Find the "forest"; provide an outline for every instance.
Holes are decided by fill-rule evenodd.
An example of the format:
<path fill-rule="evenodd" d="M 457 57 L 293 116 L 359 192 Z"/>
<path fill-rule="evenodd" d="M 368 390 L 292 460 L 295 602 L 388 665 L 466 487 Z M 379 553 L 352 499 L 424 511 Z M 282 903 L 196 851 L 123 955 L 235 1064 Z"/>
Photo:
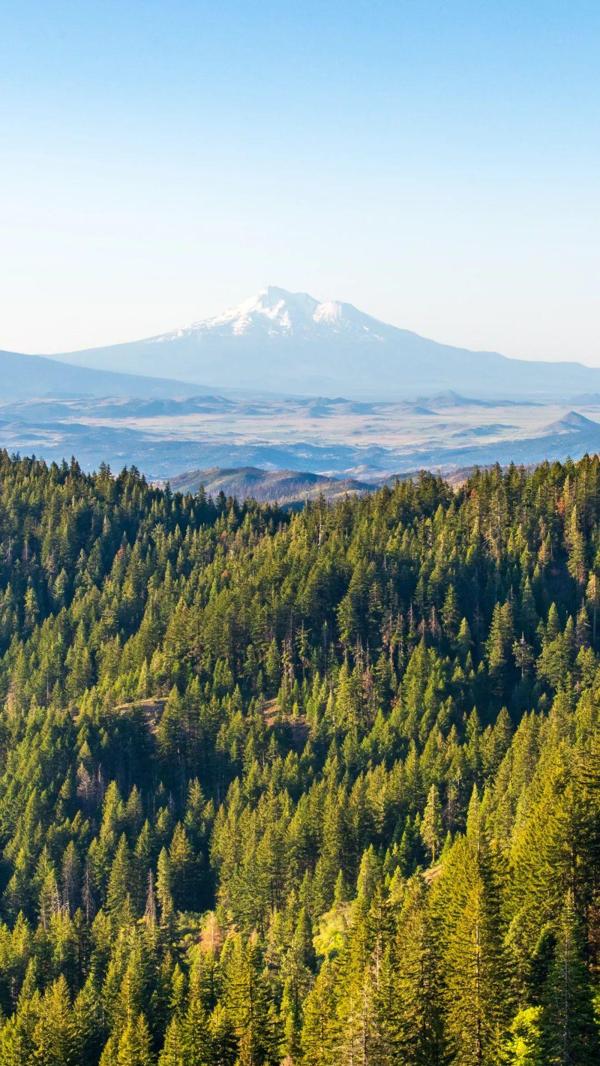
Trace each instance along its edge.
<path fill-rule="evenodd" d="M 298 512 L 152 487 L 134 467 L 114 476 L 106 466 L 88 475 L 76 463 L 49 464 L 0 452 L 0 1066 L 593 1066 L 600 1054 L 600 459 L 480 470 L 457 488 L 428 473 L 361 498 L 311 502 Z"/>

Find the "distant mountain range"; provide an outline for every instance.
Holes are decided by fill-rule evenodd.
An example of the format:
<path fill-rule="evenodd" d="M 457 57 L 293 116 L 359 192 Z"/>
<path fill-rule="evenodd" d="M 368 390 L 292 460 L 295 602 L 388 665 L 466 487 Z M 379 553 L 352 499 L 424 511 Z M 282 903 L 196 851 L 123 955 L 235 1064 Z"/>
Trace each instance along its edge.
<path fill-rule="evenodd" d="M 497 462 L 527 464 L 600 451 L 600 371 L 576 364 L 527 362 L 445 346 L 377 321 L 348 304 L 320 303 L 309 296 L 271 288 L 231 311 L 181 331 L 134 343 L 52 357 L 0 351 L 0 448 L 57 460 L 76 455 L 86 470 L 106 461 L 115 469 L 134 464 L 152 479 L 182 477 L 173 483 L 190 489 L 202 481 L 218 492 L 294 504 L 300 499 L 365 490 L 365 485 L 422 468 L 448 471 Z"/>
<path fill-rule="evenodd" d="M 105 396 L 174 398 L 195 395 L 199 390 L 197 385 L 192 385 L 162 377 L 149 377 L 103 369 L 96 369 L 68 364 L 52 358 L 5 351 L 0 351 L 0 375 L 2 400 L 9 401 L 48 396 Z"/>
<path fill-rule="evenodd" d="M 142 375 L 168 375 L 210 388 L 252 389 L 285 394 L 339 396 L 355 399 L 413 397 L 451 389 L 484 398 L 564 399 L 577 393 L 600 393 L 600 370 L 569 362 L 536 362 L 507 358 L 495 352 L 473 351 L 442 344 L 380 321 L 344 302 L 321 302 L 307 294 L 270 287 L 233 309 L 180 330 L 134 342 L 67 353 L 56 357 L 71 365 Z"/>

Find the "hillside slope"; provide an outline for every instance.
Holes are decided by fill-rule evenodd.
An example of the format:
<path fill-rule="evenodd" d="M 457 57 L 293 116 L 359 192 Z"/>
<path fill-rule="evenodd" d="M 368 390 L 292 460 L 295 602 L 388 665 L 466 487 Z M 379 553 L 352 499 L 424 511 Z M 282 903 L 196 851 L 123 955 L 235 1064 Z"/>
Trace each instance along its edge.
<path fill-rule="evenodd" d="M 83 474 L 75 462 L 57 467 L 0 453 L 0 1058 L 1 1066 L 359 1066 L 551 1066 L 596 1066 L 600 1058 L 597 1000 L 600 956 L 600 503 L 600 459 L 475 473 L 456 489 L 428 474 L 377 492 L 285 514 L 278 507 L 173 493 L 148 484 L 135 472 Z"/>
<path fill-rule="evenodd" d="M 455 489 L 430 474 L 366 495 L 286 515 L 272 505 L 185 496 L 149 485 L 135 472 L 83 474 L 76 464 L 54 467 L 0 453 L 0 1058 L 1 1066 L 331 1066 L 597 1065 L 600 1056 L 597 999 L 600 952 L 600 571 L 600 460 L 477 472 Z"/>
<path fill-rule="evenodd" d="M 5 351 L 0 351 L 0 374 L 2 381 L 2 401 L 44 397 L 85 396 L 175 397 L 196 395 L 200 390 L 199 386 L 162 377 L 150 377 L 118 371 L 126 369 L 125 365 L 118 365 L 113 369 L 95 369 L 69 364 L 53 358 Z"/>
<path fill-rule="evenodd" d="M 287 470 L 266 470 L 254 467 L 223 468 L 214 467 L 209 469 L 189 471 L 171 478 L 168 482 L 174 491 L 197 492 L 202 486 L 208 496 L 215 496 L 222 491 L 226 496 L 244 500 L 251 498 L 261 502 L 276 502 L 282 506 L 300 505 L 308 500 L 323 497 L 331 501 L 339 497 L 373 490 L 373 486 L 352 478 L 333 478 L 307 472 Z"/>

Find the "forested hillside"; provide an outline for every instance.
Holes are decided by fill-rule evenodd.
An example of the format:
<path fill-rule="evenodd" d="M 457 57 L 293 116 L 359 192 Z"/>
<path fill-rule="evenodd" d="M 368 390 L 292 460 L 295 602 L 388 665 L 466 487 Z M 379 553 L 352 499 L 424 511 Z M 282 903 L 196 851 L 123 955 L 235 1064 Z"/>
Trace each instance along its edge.
<path fill-rule="evenodd" d="M 599 1061 L 600 847 L 600 460 L 477 473 L 456 491 L 432 475 L 330 506 L 319 500 L 294 516 L 257 504 L 179 495 L 149 487 L 136 471 L 84 475 L 76 464 L 53 466 L 0 454 L 0 1064 L 59 1066 L 473 1066 L 589 1066 Z"/>

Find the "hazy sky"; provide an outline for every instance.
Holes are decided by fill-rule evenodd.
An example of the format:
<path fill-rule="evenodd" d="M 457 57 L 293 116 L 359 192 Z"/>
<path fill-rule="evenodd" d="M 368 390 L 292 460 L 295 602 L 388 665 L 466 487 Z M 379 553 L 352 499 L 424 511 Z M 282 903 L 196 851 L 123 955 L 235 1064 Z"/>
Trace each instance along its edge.
<path fill-rule="evenodd" d="M 0 6 L 0 348 L 51 352 L 150 335 L 220 311 L 268 284 L 349 301 L 378 317 L 447 342 L 532 357 L 571 358 L 600 366 L 600 3 L 571 0 L 334 2 L 135 0 L 9 0 Z"/>

